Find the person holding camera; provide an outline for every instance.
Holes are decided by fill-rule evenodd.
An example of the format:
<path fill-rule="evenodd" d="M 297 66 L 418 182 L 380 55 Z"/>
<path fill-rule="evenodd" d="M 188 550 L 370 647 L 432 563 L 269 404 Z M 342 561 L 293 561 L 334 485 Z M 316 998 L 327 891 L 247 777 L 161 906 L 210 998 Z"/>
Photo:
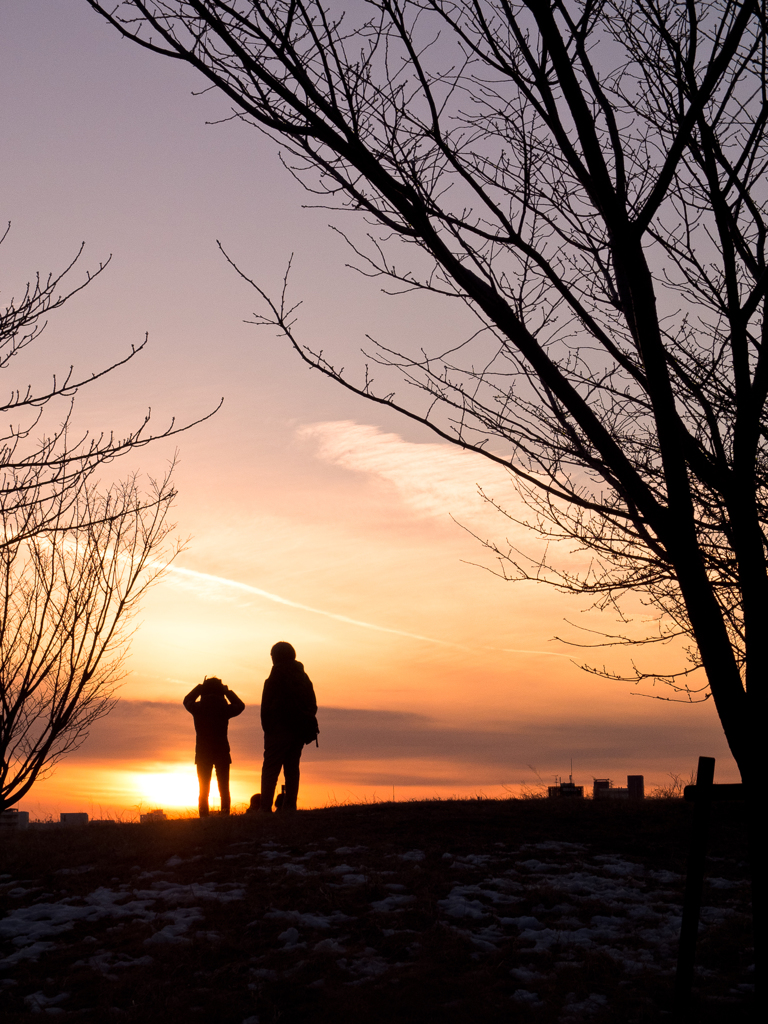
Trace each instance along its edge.
<path fill-rule="evenodd" d="M 215 767 L 222 815 L 230 815 L 230 797 L 229 780 L 231 760 L 230 747 L 227 735 L 229 720 L 241 714 L 245 707 L 243 701 L 217 677 L 208 677 L 184 697 L 183 706 L 193 715 L 196 733 L 195 761 L 199 784 L 199 816 L 204 817 L 210 815 L 208 802 L 212 772 Z"/>

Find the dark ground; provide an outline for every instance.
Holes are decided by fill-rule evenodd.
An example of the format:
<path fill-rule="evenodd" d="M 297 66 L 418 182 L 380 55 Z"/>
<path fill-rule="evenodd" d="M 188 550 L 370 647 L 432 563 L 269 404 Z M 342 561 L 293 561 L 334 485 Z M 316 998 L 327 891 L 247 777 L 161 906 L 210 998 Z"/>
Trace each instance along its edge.
<path fill-rule="evenodd" d="M 8 1024 L 51 1016 L 81 1021 L 199 1021 L 205 1024 L 455 1022 L 641 1024 L 672 1019 L 669 1014 L 691 806 L 673 799 L 629 803 L 480 800 L 366 805 L 307 811 L 265 820 L 247 817 L 188 819 L 141 825 L 41 826 L 0 834 L 0 1002 Z M 703 1023 L 747 1021 L 752 959 L 743 806 L 715 805 L 710 836 L 704 919 L 697 955 L 697 1019 Z"/>

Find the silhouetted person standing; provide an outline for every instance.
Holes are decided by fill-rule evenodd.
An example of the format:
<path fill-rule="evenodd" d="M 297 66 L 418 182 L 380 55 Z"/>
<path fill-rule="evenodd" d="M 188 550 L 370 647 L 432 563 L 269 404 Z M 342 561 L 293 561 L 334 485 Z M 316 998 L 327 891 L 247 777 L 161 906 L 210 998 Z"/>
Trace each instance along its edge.
<path fill-rule="evenodd" d="M 196 735 L 195 761 L 199 783 L 199 817 L 209 816 L 208 802 L 211 778 L 214 767 L 220 796 L 221 815 L 230 814 L 230 798 L 229 781 L 231 758 L 227 733 L 229 720 L 241 714 L 246 705 L 219 678 L 209 677 L 191 691 L 183 700 L 184 707 L 194 716 Z"/>
<path fill-rule="evenodd" d="M 299 763 L 304 744 L 313 740 L 316 733 L 316 719 L 317 705 L 313 686 L 301 663 L 296 660 L 296 651 L 288 642 L 279 642 L 271 648 L 273 668 L 264 685 L 261 706 L 261 716 L 265 746 L 261 782 L 260 813 L 271 813 L 274 794 L 281 767 L 285 775 L 285 795 L 281 810 L 296 810 L 300 778 Z"/>

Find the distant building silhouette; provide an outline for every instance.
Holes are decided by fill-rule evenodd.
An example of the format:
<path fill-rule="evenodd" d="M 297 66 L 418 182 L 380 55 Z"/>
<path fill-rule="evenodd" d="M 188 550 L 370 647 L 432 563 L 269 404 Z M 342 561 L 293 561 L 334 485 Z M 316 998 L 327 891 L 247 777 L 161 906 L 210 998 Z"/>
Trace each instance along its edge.
<path fill-rule="evenodd" d="M 89 818 L 88 814 L 83 812 L 65 812 L 60 814 L 60 823 L 64 825 L 83 825 L 88 824 Z"/>
<path fill-rule="evenodd" d="M 149 823 L 168 820 L 167 817 L 162 809 L 156 809 L 140 815 L 140 824 Z"/>
<path fill-rule="evenodd" d="M 4 827 L 17 828 L 24 828 L 28 826 L 29 822 L 29 812 L 13 808 L 0 811 L 0 828 Z"/>
<path fill-rule="evenodd" d="M 594 779 L 592 797 L 596 800 L 612 799 L 617 800 L 644 800 L 644 775 L 627 775 L 627 787 L 614 787 L 610 779 Z M 559 781 L 553 786 L 548 786 L 548 798 L 553 799 L 584 799 L 584 787 L 575 785 L 573 781 L 573 776 L 569 775 L 568 782 Z"/>
<path fill-rule="evenodd" d="M 584 795 L 584 787 L 575 785 L 571 774 L 567 783 L 560 782 L 553 786 L 548 787 L 548 797 L 558 799 L 567 798 L 574 799 L 583 799 Z"/>
<path fill-rule="evenodd" d="M 640 800 L 644 799 L 644 775 L 627 775 L 627 787 L 613 787 L 610 779 L 593 779 L 593 799 L 619 799 Z"/>

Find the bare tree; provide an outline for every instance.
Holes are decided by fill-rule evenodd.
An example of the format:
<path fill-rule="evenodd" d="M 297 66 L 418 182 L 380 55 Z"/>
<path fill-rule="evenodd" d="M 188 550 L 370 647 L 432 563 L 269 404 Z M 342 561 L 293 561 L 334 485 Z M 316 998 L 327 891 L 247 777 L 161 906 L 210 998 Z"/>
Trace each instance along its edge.
<path fill-rule="evenodd" d="M 29 387 L 13 390 L 0 410 L 11 422 L 0 439 L 0 810 L 22 800 L 34 782 L 85 739 L 89 725 L 111 709 L 129 634 L 126 629 L 139 598 L 176 553 L 164 543 L 170 530 L 166 517 L 176 494 L 169 475 L 142 492 L 136 478 L 100 491 L 94 474 L 115 459 L 160 438 L 168 438 L 192 426 L 171 423 L 161 432 L 151 432 L 149 412 L 127 435 L 76 433 L 71 425 L 75 394 L 134 358 L 145 346 L 147 338 L 126 357 L 87 377 L 78 378 L 72 368 L 42 391 Z M 73 270 L 83 248 L 61 274 L 37 275 L 19 300 L 12 299 L 0 314 L 0 370 L 7 370 L 14 357 L 41 336 L 45 319 L 104 270 L 106 263 L 68 290 L 61 290 L 64 277 Z M 45 433 L 44 412 L 58 414 L 55 429 Z"/>
<path fill-rule="evenodd" d="M 466 302 L 481 323 L 471 339 L 451 338 L 442 351 L 404 354 L 376 344 L 372 359 L 398 370 L 415 388 L 411 405 L 375 391 L 368 374 L 358 386 L 297 338 L 291 308 L 271 300 L 267 320 L 278 324 L 309 363 L 356 392 L 425 423 L 443 437 L 510 467 L 536 511 L 534 525 L 556 537 L 575 538 L 598 557 L 582 577 L 538 565 L 537 578 L 614 599 L 628 590 L 646 592 L 679 633 L 695 640 L 695 663 L 703 666 L 732 751 L 746 781 L 766 723 L 763 708 L 768 657 L 766 543 L 766 395 L 768 391 L 768 346 L 764 332 L 768 86 L 766 19 L 762 4 L 728 2 L 521 2 L 502 0 L 373 0 L 344 15 L 339 5 L 305 0 L 127 0 L 112 7 L 88 1 L 120 31 L 144 46 L 193 65 L 234 103 L 234 114 L 281 142 L 288 167 L 314 191 L 384 227 L 359 254 L 363 271 Z M 388 251 L 397 240 L 418 247 L 431 261 L 425 273 L 398 265 Z"/>
<path fill-rule="evenodd" d="M 33 531 L 27 511 L 23 516 L 25 537 L 19 539 L 13 512 L 0 512 L 5 541 L 0 553 L 0 810 L 23 799 L 37 779 L 45 776 L 63 756 L 76 749 L 87 736 L 89 726 L 113 708 L 128 639 L 130 619 L 147 587 L 158 578 L 174 553 L 164 543 L 172 527 L 166 517 L 175 495 L 169 475 L 144 494 L 134 478 L 101 494 L 92 486 L 81 488 L 74 502 L 65 492 L 59 495 L 57 510 L 52 502 L 45 504 L 43 528 Z"/>
<path fill-rule="evenodd" d="M 270 301 L 266 320 L 276 323 L 310 364 L 360 395 L 399 410 L 461 446 L 508 466 L 537 510 L 534 526 L 576 540 L 596 557 L 584 577 L 539 569 L 537 577 L 613 600 L 627 591 L 646 593 L 672 625 L 665 633 L 690 637 L 694 666 L 702 666 L 731 750 L 758 805 L 768 674 L 768 575 L 766 564 L 768 325 L 765 318 L 768 84 L 768 30 L 764 0 L 369 0 L 344 10 L 339 0 L 128 0 L 115 4 L 88 2 L 124 35 L 160 54 L 185 61 L 230 99 L 234 115 L 281 143 L 286 164 L 325 204 L 366 216 L 369 242 L 357 246 L 361 271 L 466 303 L 480 321 L 476 335 L 450 338 L 437 351 L 400 352 L 376 343 L 370 358 L 399 372 L 412 387 L 406 400 L 375 388 L 368 372 L 358 384 L 296 336 L 294 317 L 285 300 Z"/>

